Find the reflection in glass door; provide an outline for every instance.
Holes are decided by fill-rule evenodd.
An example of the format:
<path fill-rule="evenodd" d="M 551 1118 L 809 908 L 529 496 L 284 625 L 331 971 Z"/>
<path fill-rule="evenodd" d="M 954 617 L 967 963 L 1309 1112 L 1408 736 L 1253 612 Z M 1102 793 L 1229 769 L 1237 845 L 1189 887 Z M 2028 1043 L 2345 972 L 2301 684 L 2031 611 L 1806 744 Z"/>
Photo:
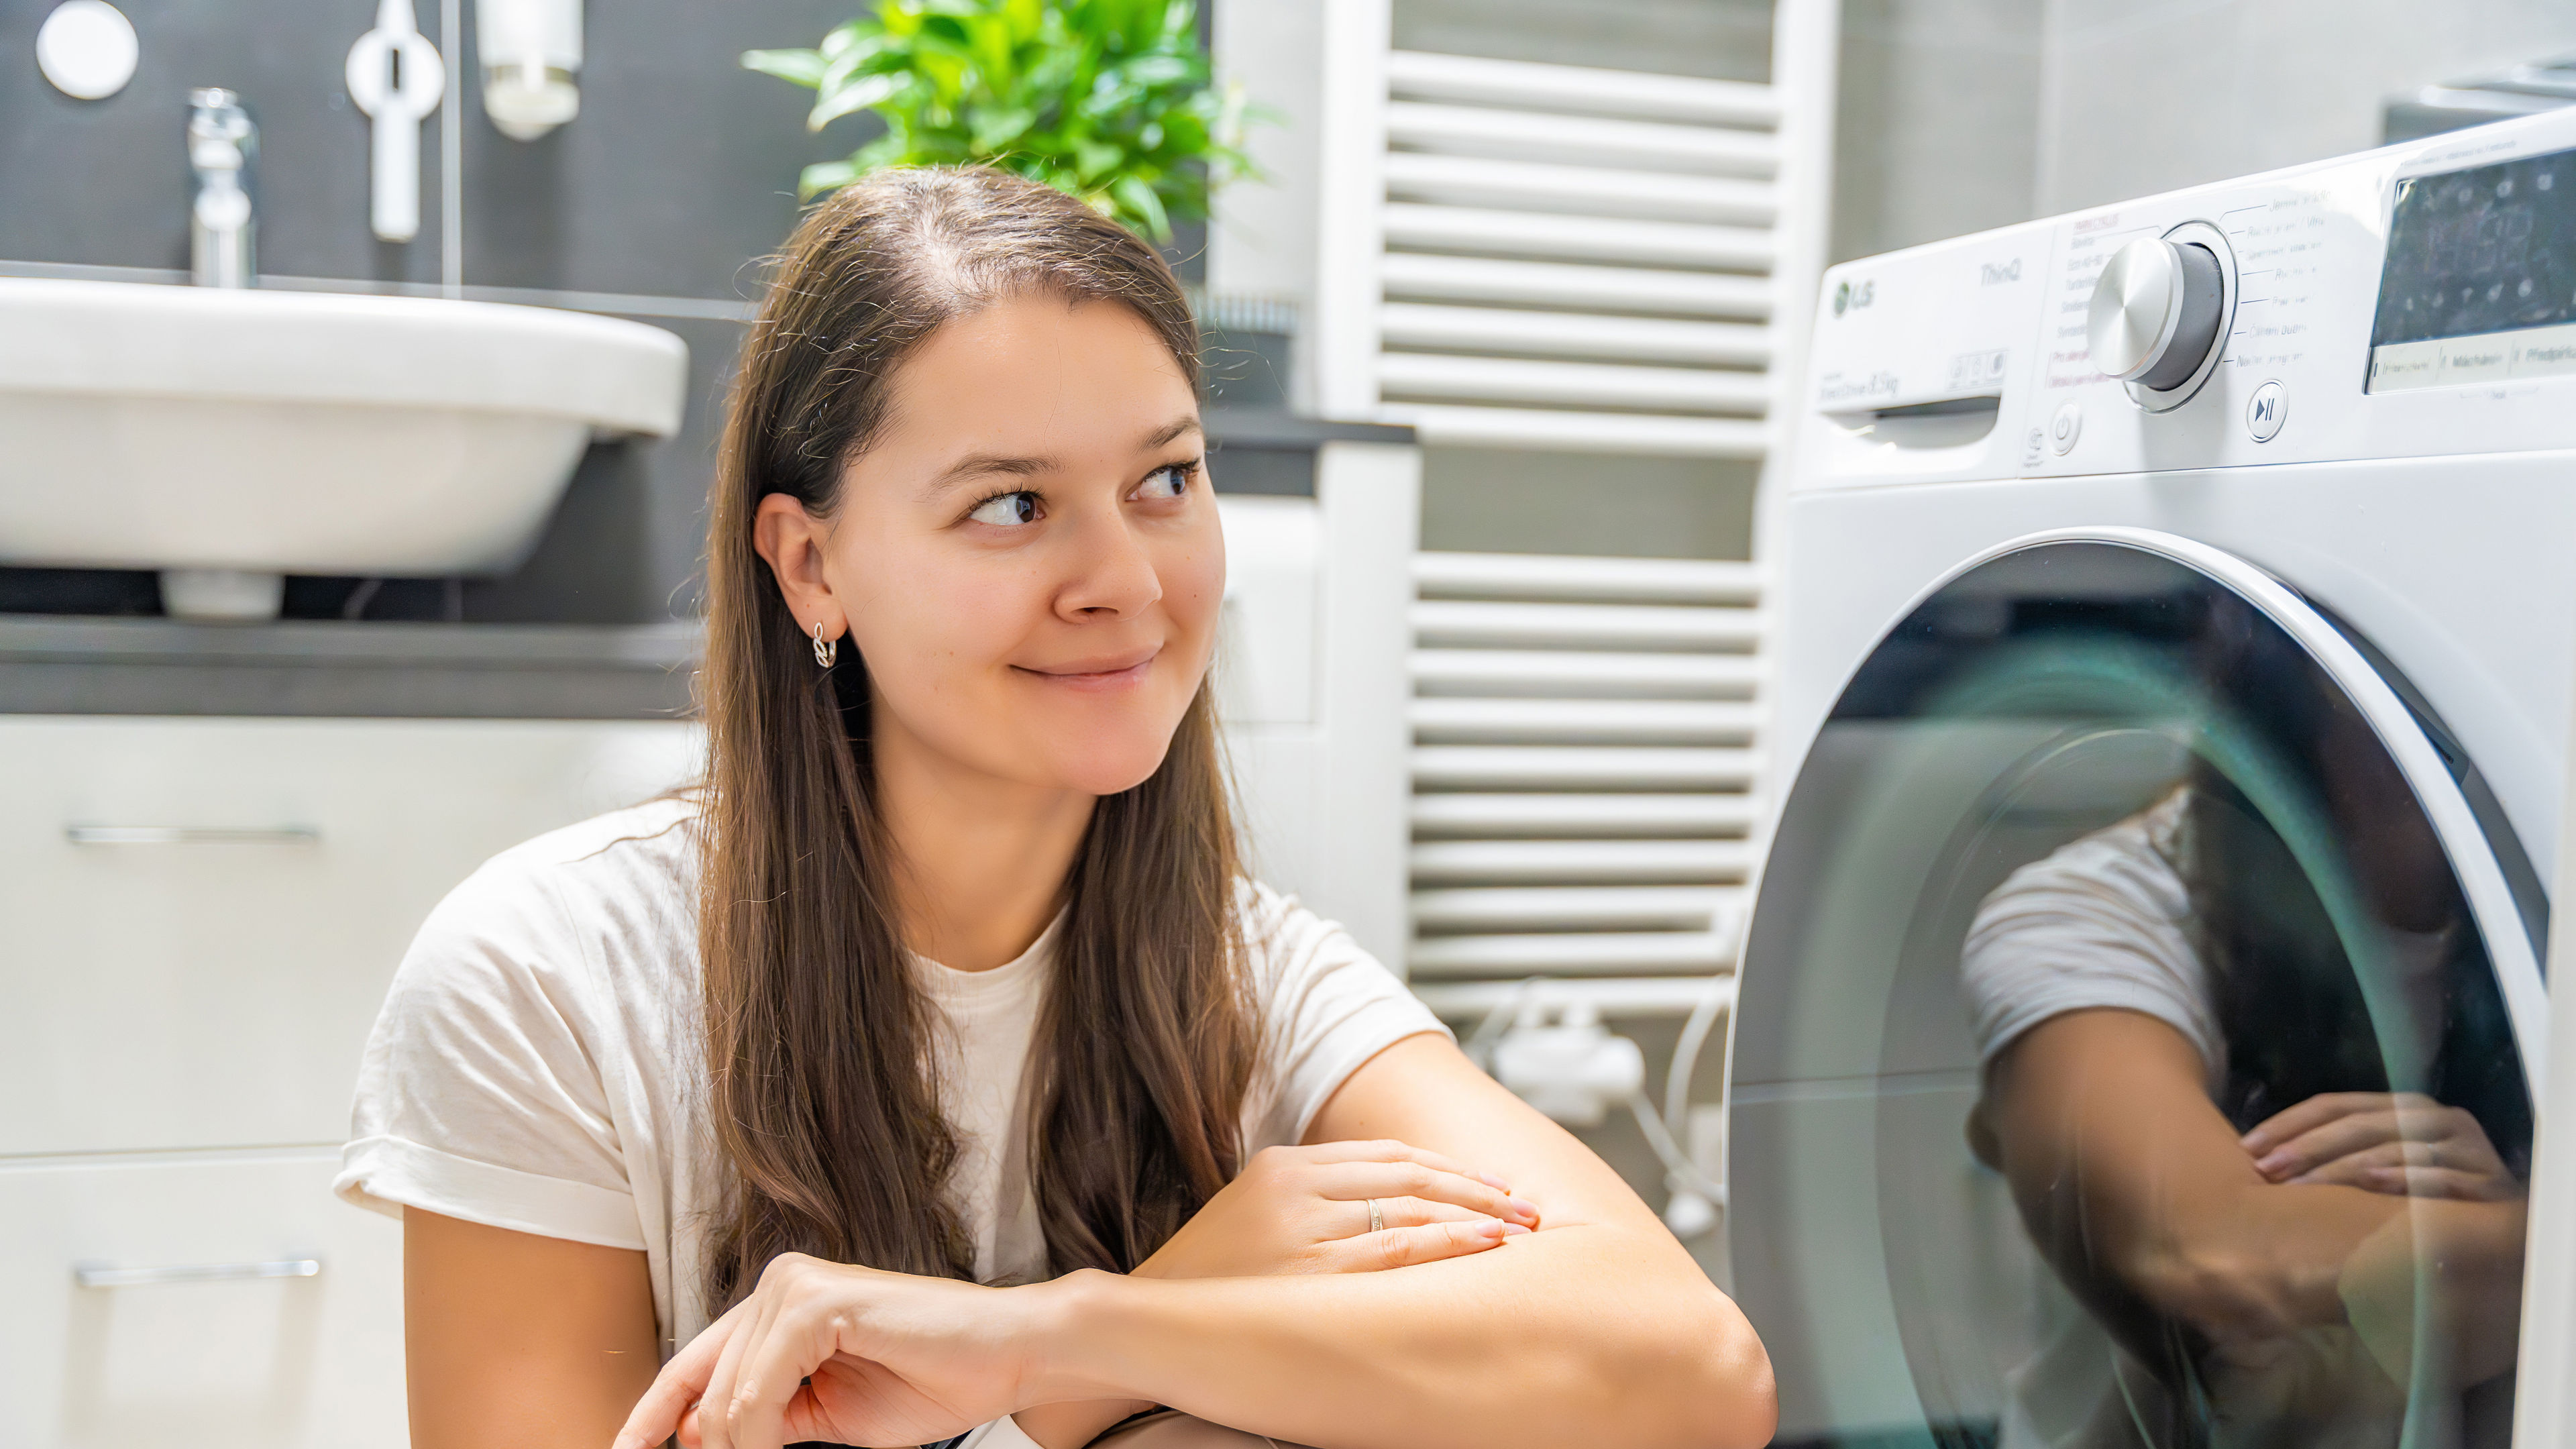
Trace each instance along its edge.
<path fill-rule="evenodd" d="M 2072 541 L 2015 551 L 1964 573 L 1922 605 L 1871 655 L 1821 731 L 1784 812 L 1747 952 L 1732 1093 L 1732 1241 L 1739 1291 L 1781 1374 L 1784 1444 L 1992 1446 L 2356 1446 L 2502 1445 L 2508 1438 L 2533 1113 L 2499 970 L 2536 995 L 2532 948 L 2485 837 L 2433 823 L 2466 818 L 2451 777 L 2400 766 L 2383 732 L 2413 728 L 2386 682 L 2313 647 L 2323 622 L 2249 569 L 2232 584 L 2181 558 L 2130 543 Z"/>

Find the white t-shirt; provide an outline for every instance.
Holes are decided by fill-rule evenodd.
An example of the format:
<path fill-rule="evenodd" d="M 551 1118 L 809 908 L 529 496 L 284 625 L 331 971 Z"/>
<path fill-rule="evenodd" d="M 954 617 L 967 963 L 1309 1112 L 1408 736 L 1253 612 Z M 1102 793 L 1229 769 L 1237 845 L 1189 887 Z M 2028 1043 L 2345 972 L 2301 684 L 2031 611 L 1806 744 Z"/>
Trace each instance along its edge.
<path fill-rule="evenodd" d="M 710 1321 L 702 1295 L 706 1236 L 725 1181 L 707 1120 L 699 1007 L 696 805 L 664 799 L 541 836 L 489 861 L 434 909 L 400 967 L 364 1054 L 338 1193 L 349 1201 L 396 1214 L 406 1205 L 483 1224 L 646 1253 L 665 1355 Z M 1387 970 L 1338 927 L 1265 887 L 1247 883 L 1240 896 L 1248 959 L 1264 1026 L 1258 1070 L 1244 1109 L 1244 1151 L 1299 1141 L 1315 1113 L 1353 1070 L 1397 1039 L 1446 1029 Z M 1053 962 L 1054 925 L 1019 960 L 973 974 L 917 959 L 917 977 L 932 1004 L 941 1100 L 962 1151 L 948 1191 L 976 1246 L 976 1273 L 989 1282 L 1045 1277 L 1045 1253 L 1030 1185 L 1020 1081 Z"/>
<path fill-rule="evenodd" d="M 2146 810 L 2071 843 L 2013 873 L 1980 904 L 1962 948 L 1961 980 L 1982 1062 L 1988 1062 L 2020 1036 L 2053 1016 L 2091 1008 L 2124 1008 L 2155 1017 L 2182 1034 L 2203 1061 L 2213 1090 L 2225 1080 L 2227 1047 L 2216 1017 L 2207 968 L 2190 934 L 2193 914 L 2188 888 L 2174 865 L 2187 819 L 2188 792 L 2176 791 Z"/>

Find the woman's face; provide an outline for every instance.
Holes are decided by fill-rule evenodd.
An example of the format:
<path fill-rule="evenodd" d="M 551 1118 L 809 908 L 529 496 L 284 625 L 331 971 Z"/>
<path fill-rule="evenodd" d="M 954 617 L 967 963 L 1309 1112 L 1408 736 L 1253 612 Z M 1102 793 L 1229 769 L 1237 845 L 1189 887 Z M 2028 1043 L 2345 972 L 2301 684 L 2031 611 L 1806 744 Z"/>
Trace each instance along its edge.
<path fill-rule="evenodd" d="M 1000 303 L 938 330 L 895 373 L 882 437 L 847 467 L 836 512 L 816 520 L 783 494 L 762 501 L 756 537 L 808 634 L 817 622 L 863 658 L 872 684 L 878 757 L 917 749 L 942 763 L 1021 784 L 1101 795 L 1130 789 L 1155 771 L 1209 664 L 1224 581 L 1224 542 L 1202 459 L 1203 439 L 1193 387 L 1153 330 L 1127 307 L 1037 295 Z"/>

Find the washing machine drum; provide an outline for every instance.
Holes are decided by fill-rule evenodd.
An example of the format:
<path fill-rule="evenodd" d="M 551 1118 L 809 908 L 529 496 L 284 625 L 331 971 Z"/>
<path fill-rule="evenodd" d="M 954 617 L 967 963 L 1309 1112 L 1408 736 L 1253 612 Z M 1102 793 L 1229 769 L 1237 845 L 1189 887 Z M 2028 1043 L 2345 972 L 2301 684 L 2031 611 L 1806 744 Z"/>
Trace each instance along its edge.
<path fill-rule="evenodd" d="M 2483 785 L 2421 701 L 2357 638 L 2259 569 L 2184 540 L 2125 534 L 2034 543 L 1967 569 L 1919 607 L 1872 652 L 1830 714 L 1785 804 L 1747 946 L 1732 1079 L 1730 1243 L 1738 1293 L 1777 1367 L 1785 1444 L 2004 1446 L 2445 1446 L 2508 1441 L 2533 1117 L 2522 1049 L 2540 1040 L 2542 902 Z"/>

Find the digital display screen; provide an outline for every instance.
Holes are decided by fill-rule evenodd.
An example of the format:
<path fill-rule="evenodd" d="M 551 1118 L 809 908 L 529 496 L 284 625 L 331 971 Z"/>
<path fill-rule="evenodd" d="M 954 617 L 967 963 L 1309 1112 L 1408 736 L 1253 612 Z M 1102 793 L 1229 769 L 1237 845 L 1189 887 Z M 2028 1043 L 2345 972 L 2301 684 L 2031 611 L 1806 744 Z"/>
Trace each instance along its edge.
<path fill-rule="evenodd" d="M 2377 392 L 2576 374 L 2576 149 L 2398 182 L 2373 338 L 2368 391 Z"/>

